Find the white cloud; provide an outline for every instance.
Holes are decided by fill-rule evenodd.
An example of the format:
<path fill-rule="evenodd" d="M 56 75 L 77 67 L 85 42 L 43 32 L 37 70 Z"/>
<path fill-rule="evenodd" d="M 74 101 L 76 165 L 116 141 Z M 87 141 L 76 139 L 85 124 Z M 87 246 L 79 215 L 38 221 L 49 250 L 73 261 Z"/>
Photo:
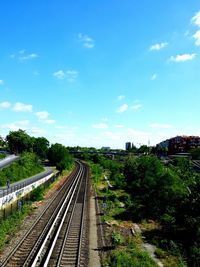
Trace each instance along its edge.
<path fill-rule="evenodd" d="M 0 79 L 0 85 L 4 85 L 4 81 Z"/>
<path fill-rule="evenodd" d="M 37 127 L 32 127 L 29 129 L 27 129 L 27 133 L 30 134 L 32 134 L 36 136 L 41 136 L 45 134 L 47 132 L 43 129 L 41 129 Z"/>
<path fill-rule="evenodd" d="M 24 125 L 29 125 L 30 124 L 29 120 L 20 120 L 22 121 L 17 121 L 16 124 L 22 125 L 26 126 Z"/>
<path fill-rule="evenodd" d="M 29 105 L 22 103 L 19 102 L 15 104 L 13 108 L 14 111 L 17 112 L 32 112 L 32 105 Z"/>
<path fill-rule="evenodd" d="M 85 47 L 89 49 L 93 48 L 94 46 L 94 41 L 91 39 L 88 43 L 88 41 L 83 44 L 84 46 Z"/>
<path fill-rule="evenodd" d="M 142 104 L 136 104 L 132 106 L 131 107 L 132 110 L 137 110 L 141 108 L 142 106 Z"/>
<path fill-rule="evenodd" d="M 166 42 L 162 42 L 164 43 L 158 43 L 153 45 L 149 48 L 151 52 L 152 51 L 158 51 L 166 47 L 167 45 L 168 47 L 168 43 Z"/>
<path fill-rule="evenodd" d="M 83 45 L 84 47 L 90 49 L 94 47 L 95 46 L 95 42 L 93 38 L 92 38 L 87 35 L 85 35 L 81 33 L 80 34 L 79 32 L 78 37 L 80 41 Z"/>
<path fill-rule="evenodd" d="M 44 120 L 44 123 L 48 124 L 52 124 L 56 123 L 56 121 L 51 119 L 46 119 L 48 120 Z"/>
<path fill-rule="evenodd" d="M 126 104 L 124 104 L 120 106 L 117 110 L 118 113 L 122 113 L 128 110 L 128 105 Z"/>
<path fill-rule="evenodd" d="M 21 124 L 21 126 L 15 123 L 7 123 L 9 124 L 5 124 L 1 125 L 2 130 L 3 129 L 7 129 L 11 131 L 16 131 L 20 129 L 25 130 L 25 126 L 24 128 Z"/>
<path fill-rule="evenodd" d="M 107 129 L 108 127 L 108 125 L 104 123 L 101 123 L 97 124 L 93 124 L 92 127 L 96 129 Z"/>
<path fill-rule="evenodd" d="M 65 78 L 65 74 L 63 70 L 60 70 L 53 73 L 54 78 L 55 76 L 56 78 L 61 80 Z"/>
<path fill-rule="evenodd" d="M 130 128 L 125 128 L 118 131 L 107 131 L 103 133 L 103 136 L 107 143 L 114 147 L 119 147 L 124 148 L 125 144 L 127 141 L 134 142 L 134 144 L 138 146 L 139 142 L 141 144 L 147 144 L 149 139 L 150 139 L 150 133 L 141 131 L 136 129 Z"/>
<path fill-rule="evenodd" d="M 58 129 L 62 130 L 73 131 L 79 129 L 79 127 L 77 126 L 72 126 L 72 127 L 65 125 L 55 125 L 55 128 Z"/>
<path fill-rule="evenodd" d="M 26 126 L 29 125 L 30 122 L 27 120 L 20 120 L 22 121 L 18 121 L 11 123 L 4 124 L 0 126 L 2 129 L 7 129 L 13 131 L 17 131 L 19 129 L 26 130 Z"/>
<path fill-rule="evenodd" d="M 124 128 L 124 125 L 116 125 L 113 127 L 118 128 Z"/>
<path fill-rule="evenodd" d="M 118 98 L 119 101 L 123 100 L 125 97 L 124 95 L 119 95 Z"/>
<path fill-rule="evenodd" d="M 191 22 L 199 27 L 200 27 L 200 11 L 198 12 L 197 12 L 195 16 L 192 17 Z"/>
<path fill-rule="evenodd" d="M 23 61 L 26 60 L 34 59 L 39 57 L 39 55 L 35 53 L 31 53 L 31 54 L 20 56 L 19 59 Z"/>
<path fill-rule="evenodd" d="M 108 146 L 114 148 L 125 148 L 125 144 L 128 140 L 138 147 L 143 144 L 149 145 L 149 140 L 151 145 L 155 145 L 161 141 L 166 139 L 169 137 L 177 135 L 178 131 L 173 128 L 171 129 L 162 129 L 150 128 L 146 131 L 141 129 L 133 128 L 120 127 L 116 127 L 113 124 L 113 129 L 109 130 L 110 127 L 98 131 L 94 134 L 89 128 L 87 132 L 84 132 L 82 128 L 74 129 L 69 129 L 71 128 L 60 130 L 56 132 L 58 133 L 52 132 L 48 132 L 47 137 L 50 142 L 55 143 L 57 142 L 62 143 L 67 146 L 75 146 L 78 144 L 81 146 L 86 146 L 90 147 L 92 146 L 100 148 L 104 146 Z M 183 129 L 181 134 L 185 133 Z"/>
<path fill-rule="evenodd" d="M 190 54 L 183 54 L 175 56 L 171 56 L 169 60 L 175 62 L 183 62 L 193 60 L 196 56 L 196 54 L 194 53 Z"/>
<path fill-rule="evenodd" d="M 21 50 L 17 53 L 21 54 L 24 54 L 26 50 L 24 49 Z"/>
<path fill-rule="evenodd" d="M 60 125 L 56 125 L 55 128 L 58 129 L 66 129 L 67 127 L 68 126 Z"/>
<path fill-rule="evenodd" d="M 53 124 L 57 121 L 50 119 L 49 120 L 49 116 L 50 114 L 46 111 L 42 111 L 40 112 L 36 112 L 35 114 L 41 122 L 48 124 Z"/>
<path fill-rule="evenodd" d="M 69 82 L 73 82 L 76 81 L 77 77 L 78 79 L 78 73 L 79 75 L 78 71 L 74 70 L 68 70 L 66 73 L 67 79 Z"/>
<path fill-rule="evenodd" d="M 152 123 L 148 126 L 151 128 L 165 129 L 169 129 L 173 127 L 172 125 L 168 124 L 153 123 Z"/>
<path fill-rule="evenodd" d="M 46 111 L 42 111 L 40 112 L 36 112 L 35 115 L 41 120 L 43 120 L 48 119 L 49 113 Z"/>
<path fill-rule="evenodd" d="M 113 141 L 117 141 L 117 142 L 121 140 L 122 136 L 121 133 L 117 132 L 108 131 L 104 132 L 104 135 L 108 141 L 109 139 Z"/>
<path fill-rule="evenodd" d="M 192 36 L 195 40 L 195 44 L 198 46 L 200 46 L 200 30 L 199 30 Z"/>
<path fill-rule="evenodd" d="M 0 104 L 0 108 L 10 108 L 11 107 L 11 103 L 6 101 L 5 102 L 1 102 Z"/>
<path fill-rule="evenodd" d="M 159 76 L 155 73 L 151 76 L 151 80 L 156 80 L 158 77 Z"/>
<path fill-rule="evenodd" d="M 134 140 L 141 140 L 142 143 L 144 139 L 145 140 L 148 140 L 149 138 L 149 133 L 147 132 L 141 131 L 133 128 L 129 128 L 125 131 L 127 131 L 127 136 L 128 134 L 130 141 L 132 136 L 132 141 L 133 139 L 134 143 L 136 142 Z"/>
<path fill-rule="evenodd" d="M 21 61 L 31 60 L 39 57 L 40 56 L 36 53 L 25 54 L 25 49 L 18 51 L 16 54 L 12 53 L 14 54 L 10 54 L 10 58 L 13 59 L 17 59 Z"/>
<path fill-rule="evenodd" d="M 60 70 L 55 72 L 54 71 L 53 76 L 60 80 L 62 80 L 66 78 L 68 78 L 66 79 L 70 82 L 72 82 L 76 81 L 76 78 L 77 80 L 79 74 L 78 71 L 74 70 L 68 70 L 66 71 Z"/>
<path fill-rule="evenodd" d="M 107 117 L 105 117 L 101 119 L 103 120 L 101 121 L 105 121 L 105 122 L 109 120 Z"/>

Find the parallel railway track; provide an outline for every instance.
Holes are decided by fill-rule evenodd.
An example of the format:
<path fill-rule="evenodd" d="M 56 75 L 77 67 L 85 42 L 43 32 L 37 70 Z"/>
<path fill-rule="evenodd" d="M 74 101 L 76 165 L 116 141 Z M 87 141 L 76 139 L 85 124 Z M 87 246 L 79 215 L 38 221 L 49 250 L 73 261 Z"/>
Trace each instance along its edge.
<path fill-rule="evenodd" d="M 57 194 L 53 200 L 39 217 L 25 236 L 2 263 L 1 262 L 0 266 L 4 267 L 31 266 L 38 266 L 85 266 L 86 260 L 84 258 L 84 254 L 86 235 L 86 227 L 85 223 L 86 217 L 86 210 L 87 188 L 88 170 L 86 166 L 78 162 L 75 170 L 68 181 Z"/>

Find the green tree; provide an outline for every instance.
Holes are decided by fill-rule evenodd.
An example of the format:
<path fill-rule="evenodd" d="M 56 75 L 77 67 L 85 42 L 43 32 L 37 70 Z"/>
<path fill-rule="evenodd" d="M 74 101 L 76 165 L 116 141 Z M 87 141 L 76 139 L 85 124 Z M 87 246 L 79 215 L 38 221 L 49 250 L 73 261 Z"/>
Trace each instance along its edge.
<path fill-rule="evenodd" d="M 33 145 L 33 152 L 37 154 L 40 158 L 44 160 L 45 159 L 47 158 L 47 155 L 49 147 L 49 142 L 46 138 L 42 137 L 37 137 L 39 138 L 34 138 Z"/>
<path fill-rule="evenodd" d="M 57 144 L 52 144 L 50 148 L 49 149 L 48 153 L 48 157 L 50 164 L 54 165 L 61 171 L 67 168 L 71 165 L 73 161 L 71 156 L 69 154 L 67 150 L 63 145 L 56 143 Z"/>
<path fill-rule="evenodd" d="M 3 137 L 0 136 L 0 147 L 5 147 L 6 143 L 6 142 Z"/>
<path fill-rule="evenodd" d="M 180 204 L 182 198 L 183 198 L 187 195 L 188 191 L 185 185 L 179 175 L 165 167 L 155 156 L 144 156 L 134 159 L 129 159 L 126 163 L 124 172 L 128 189 L 131 193 L 133 202 L 135 203 L 135 211 L 132 211 L 140 216 L 139 217 L 143 218 L 147 217 L 152 219 L 155 218 L 159 218 L 160 216 L 173 210 Z"/>
<path fill-rule="evenodd" d="M 185 159 L 179 159 L 173 162 L 174 165 L 164 165 L 155 156 L 143 156 L 136 158 L 129 158 L 125 164 L 124 173 L 130 197 L 128 204 L 129 211 L 134 219 L 155 219 L 159 221 L 162 226 L 162 235 L 166 238 L 159 243 L 164 248 L 173 252 L 180 251 L 187 257 L 188 266 L 200 266 L 200 215 L 199 211 L 200 201 L 200 174 L 193 172 L 189 161 Z"/>
<path fill-rule="evenodd" d="M 19 129 L 18 131 L 10 131 L 10 133 L 6 136 L 6 140 L 8 145 L 8 147 L 11 153 L 19 154 L 26 151 L 27 152 L 31 152 L 33 148 L 33 141 L 32 137 L 31 137 L 23 130 Z"/>
<path fill-rule="evenodd" d="M 150 152 L 150 147 L 149 147 L 146 145 L 142 145 L 142 147 L 141 145 L 139 149 L 138 147 L 138 153 L 145 154 L 149 154 Z"/>

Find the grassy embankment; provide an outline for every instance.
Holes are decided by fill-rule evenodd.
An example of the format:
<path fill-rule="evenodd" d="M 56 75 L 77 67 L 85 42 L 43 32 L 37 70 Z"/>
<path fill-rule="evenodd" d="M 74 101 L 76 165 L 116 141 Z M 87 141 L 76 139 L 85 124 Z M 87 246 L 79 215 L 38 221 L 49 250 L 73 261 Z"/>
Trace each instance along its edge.
<path fill-rule="evenodd" d="M 8 180 L 12 183 L 19 181 L 32 176 L 43 171 L 45 171 L 44 170 L 43 166 L 39 163 L 38 159 L 34 154 L 30 153 L 25 153 L 21 155 L 20 159 L 13 163 L 7 167 L 1 170 L 0 171 L 0 186 L 5 186 Z"/>
<path fill-rule="evenodd" d="M 0 160 L 4 159 L 6 157 L 5 154 L 1 154 L 0 152 Z"/>

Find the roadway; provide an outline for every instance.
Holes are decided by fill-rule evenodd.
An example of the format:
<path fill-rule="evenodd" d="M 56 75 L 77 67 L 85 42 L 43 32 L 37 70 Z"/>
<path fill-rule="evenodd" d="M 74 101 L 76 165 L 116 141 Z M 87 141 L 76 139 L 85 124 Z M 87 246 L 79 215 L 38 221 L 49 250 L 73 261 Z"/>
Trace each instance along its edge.
<path fill-rule="evenodd" d="M 9 165 L 15 161 L 19 159 L 19 156 L 17 156 L 13 154 L 11 155 L 10 155 L 5 158 L 1 160 L 0 161 L 0 169 L 5 167 Z"/>

